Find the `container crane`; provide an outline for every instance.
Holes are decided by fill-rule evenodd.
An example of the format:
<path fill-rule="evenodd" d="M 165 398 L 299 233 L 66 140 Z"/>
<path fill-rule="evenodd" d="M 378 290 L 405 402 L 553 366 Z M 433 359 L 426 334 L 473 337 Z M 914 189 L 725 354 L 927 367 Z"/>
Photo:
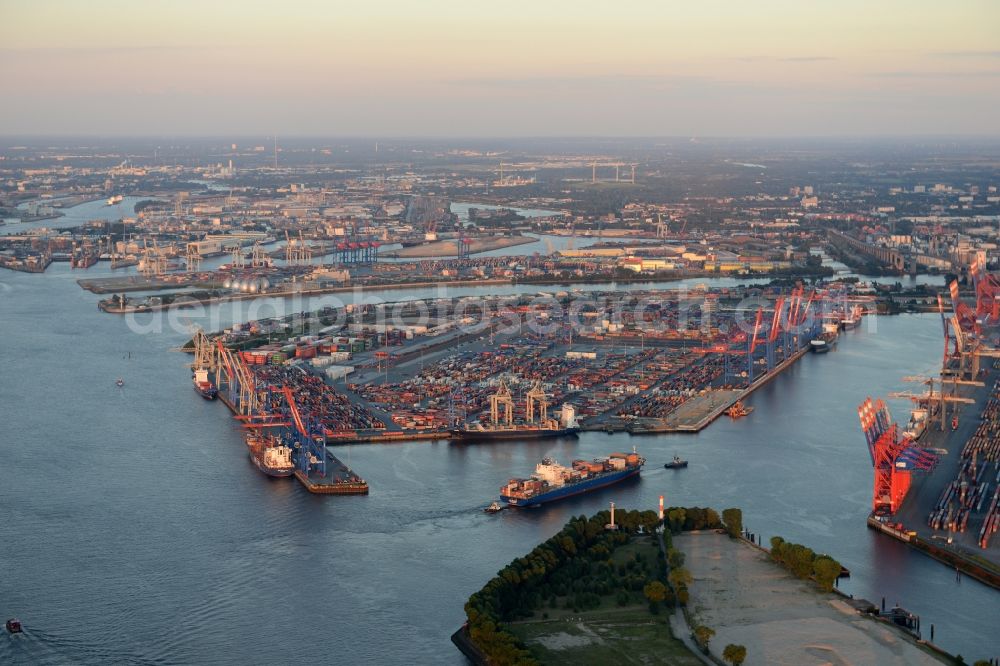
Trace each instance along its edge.
<path fill-rule="evenodd" d="M 939 459 L 935 454 L 915 446 L 910 438 L 900 434 L 897 424 L 893 422 L 887 407 L 881 399 L 874 402 L 869 396 L 858 409 L 862 430 L 865 436 L 874 471 L 872 508 L 875 513 L 892 515 L 898 511 L 910 487 L 912 471 L 925 471 L 933 468 Z"/>
<path fill-rule="evenodd" d="M 987 272 L 985 266 L 985 257 L 979 253 L 970 266 L 970 273 L 973 278 L 976 294 L 976 316 L 986 322 L 993 324 L 1000 322 L 1000 280 L 994 275 Z"/>
<path fill-rule="evenodd" d="M 547 411 L 549 404 L 548 397 L 542 388 L 540 379 L 536 381 L 526 395 L 526 421 L 529 423 L 534 423 L 535 408 L 538 408 L 539 421 L 543 423 L 548 419 Z"/>
<path fill-rule="evenodd" d="M 966 333 L 978 336 L 982 333 L 976 318 L 975 312 L 967 305 L 961 301 L 959 293 L 959 285 L 956 279 L 949 284 L 949 290 L 953 307 L 953 312 L 958 321 L 960 329 Z"/>
<path fill-rule="evenodd" d="M 322 476 L 326 476 L 326 463 L 327 457 L 325 433 L 319 423 L 309 414 L 304 414 L 300 411 L 296 402 L 292 388 L 284 385 L 280 390 L 285 399 L 292 425 L 289 435 L 294 443 L 298 466 L 301 472 L 308 475 L 315 472 Z"/>
<path fill-rule="evenodd" d="M 500 407 L 504 408 L 503 423 L 508 427 L 512 427 L 513 423 L 513 412 L 514 402 L 509 389 L 502 377 L 499 386 L 496 392 L 490 396 L 490 403 L 491 423 L 495 426 L 500 425 Z"/>

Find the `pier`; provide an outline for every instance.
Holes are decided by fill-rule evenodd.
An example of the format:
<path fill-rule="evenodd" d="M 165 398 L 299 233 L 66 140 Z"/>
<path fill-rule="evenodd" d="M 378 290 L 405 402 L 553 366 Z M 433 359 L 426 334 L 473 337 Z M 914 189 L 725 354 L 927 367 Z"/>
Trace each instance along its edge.
<path fill-rule="evenodd" d="M 705 428 L 738 402 L 743 400 L 761 387 L 767 384 L 791 366 L 809 351 L 809 347 L 804 347 L 776 366 L 773 371 L 766 373 L 744 389 L 724 389 L 710 390 L 685 402 L 672 413 L 659 421 L 645 420 L 627 427 L 627 431 L 633 434 L 679 433 L 697 433 Z"/>
<path fill-rule="evenodd" d="M 915 441 L 920 450 L 934 452 L 937 456 L 936 464 L 926 472 L 915 474 L 897 510 L 889 516 L 874 510 L 867 520 L 868 526 L 917 550 L 983 583 L 1000 589 L 1000 540 L 996 539 L 987 523 L 995 510 L 990 503 L 1000 485 L 1000 461 L 996 461 L 995 441 L 985 441 L 985 451 L 974 445 L 978 433 L 995 427 L 995 422 L 986 419 L 991 402 L 996 402 L 995 387 L 1000 379 L 1000 367 L 991 367 L 982 371 L 979 381 L 967 381 L 955 385 L 953 391 L 955 403 L 950 409 L 957 423 L 943 424 L 940 412 L 929 414 L 924 432 Z M 980 482 L 956 493 L 955 488 L 968 478 L 973 465 Z"/>
<path fill-rule="evenodd" d="M 327 449 L 323 446 L 326 459 L 324 474 L 320 474 L 312 470 L 306 471 L 298 468 L 294 473 L 294 477 L 311 493 L 329 495 L 367 495 L 369 491 L 368 483 L 356 474 Z M 239 415 L 240 411 L 230 398 L 220 391 L 217 398 L 230 409 L 234 415 Z"/>

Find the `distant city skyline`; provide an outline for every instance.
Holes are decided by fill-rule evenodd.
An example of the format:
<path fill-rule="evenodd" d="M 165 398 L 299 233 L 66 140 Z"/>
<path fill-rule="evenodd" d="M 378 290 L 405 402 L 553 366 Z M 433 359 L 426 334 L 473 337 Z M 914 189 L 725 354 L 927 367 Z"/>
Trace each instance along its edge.
<path fill-rule="evenodd" d="M 435 0 L 420 3 L 258 2 L 151 2 L 40 0 L 0 0 L 0 79 L 6 98 L 0 109 L 0 134 L 372 136 L 745 136 L 996 135 L 1000 89 L 1000 3 L 989 0 L 949 3 L 923 1 L 761 2 L 678 3 L 509 2 L 488 4 Z"/>

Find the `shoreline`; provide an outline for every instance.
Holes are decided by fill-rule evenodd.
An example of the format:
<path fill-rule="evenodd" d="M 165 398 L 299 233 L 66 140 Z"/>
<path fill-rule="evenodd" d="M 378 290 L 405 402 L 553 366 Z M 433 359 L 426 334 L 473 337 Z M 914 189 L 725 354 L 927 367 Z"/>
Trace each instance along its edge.
<path fill-rule="evenodd" d="M 766 655 L 777 651 L 799 657 L 789 663 L 807 663 L 817 657 L 815 650 L 819 649 L 824 659 L 836 663 L 889 663 L 901 657 L 907 663 L 954 663 L 954 657 L 939 647 L 910 633 L 881 617 L 874 617 L 864 609 L 878 608 L 868 600 L 853 598 L 838 591 L 827 593 L 815 587 L 814 583 L 797 578 L 771 560 L 767 550 L 740 539 L 731 539 L 726 535 L 703 531 L 682 533 L 673 537 L 674 546 L 685 553 L 687 565 L 694 579 L 689 610 L 696 623 L 714 628 L 717 633 L 710 645 L 715 655 L 727 642 L 745 644 L 752 663 L 765 663 Z M 907 646 L 906 654 L 901 654 L 900 646 Z"/>
<path fill-rule="evenodd" d="M 951 567 L 987 586 L 1000 590 L 1000 573 L 977 562 L 969 556 L 952 549 L 941 548 L 916 535 L 911 535 L 880 522 L 871 513 L 867 519 L 868 527 L 902 542 L 915 550 Z"/>
<path fill-rule="evenodd" d="M 458 254 L 458 249 L 456 241 L 452 239 L 445 239 L 390 251 L 383 254 L 385 258 L 414 259 L 429 259 L 450 258 Z M 471 239 L 469 246 L 469 256 L 536 242 L 538 239 L 522 236 L 499 236 L 497 237 L 484 237 Z"/>
<path fill-rule="evenodd" d="M 430 288 L 442 285 L 463 287 L 465 286 L 502 285 L 512 284 L 510 280 L 461 280 L 456 281 L 405 283 L 365 286 L 358 285 L 305 290 L 301 289 L 270 293 L 237 294 L 167 303 L 156 305 L 120 308 L 107 305 L 102 300 L 98 306 L 101 310 L 110 314 L 123 314 L 152 312 L 177 308 L 193 307 L 201 305 L 213 305 L 219 303 L 256 299 L 277 298 L 310 297 L 369 289 L 385 290 Z"/>
<path fill-rule="evenodd" d="M 579 285 L 604 284 L 638 284 L 662 282 L 678 282 L 691 279 L 713 279 L 721 277 L 731 277 L 735 279 L 757 280 L 780 279 L 785 275 L 728 276 L 705 272 L 680 275 L 675 274 L 628 277 L 612 276 L 601 276 L 578 279 L 552 278 L 525 279 L 505 278 L 447 280 L 375 284 L 359 284 L 309 289 L 288 289 L 274 292 L 258 293 L 236 293 L 173 303 L 144 306 L 138 308 L 128 307 L 123 309 L 99 306 L 103 311 L 113 314 L 125 314 L 133 312 L 148 312 L 180 307 L 191 307 L 195 305 L 207 305 L 231 301 L 272 298 L 290 298 L 298 296 L 316 296 L 357 291 L 415 289 L 439 287 L 512 286 L 563 286 L 569 288 Z M 85 278 L 76 282 L 82 289 L 98 295 L 124 293 L 139 291 L 161 291 L 182 285 L 133 285 L 115 288 L 103 287 L 88 283 Z M 218 285 L 207 287 L 203 283 L 190 288 L 218 289 Z"/>

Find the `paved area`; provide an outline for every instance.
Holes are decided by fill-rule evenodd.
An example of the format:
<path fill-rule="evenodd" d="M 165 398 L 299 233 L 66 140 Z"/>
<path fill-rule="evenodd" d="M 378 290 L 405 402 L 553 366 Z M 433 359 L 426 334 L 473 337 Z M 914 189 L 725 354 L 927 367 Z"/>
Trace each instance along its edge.
<path fill-rule="evenodd" d="M 727 408 L 737 400 L 742 391 L 734 389 L 719 389 L 698 395 L 685 402 L 664 419 L 666 425 L 680 429 L 697 429 L 701 422 L 718 410 Z"/>
<path fill-rule="evenodd" d="M 693 576 L 690 609 L 697 622 L 716 630 L 710 646 L 714 655 L 721 658 L 722 649 L 729 643 L 742 644 L 747 648 L 746 666 L 766 665 L 799 666 L 814 664 L 842 666 L 876 664 L 894 666 L 928 665 L 944 663 L 904 633 L 871 618 L 860 615 L 837 595 L 820 592 L 810 583 L 797 579 L 770 561 L 766 553 L 748 544 L 714 532 L 675 536 L 672 544 L 686 554 L 685 566 Z"/>

